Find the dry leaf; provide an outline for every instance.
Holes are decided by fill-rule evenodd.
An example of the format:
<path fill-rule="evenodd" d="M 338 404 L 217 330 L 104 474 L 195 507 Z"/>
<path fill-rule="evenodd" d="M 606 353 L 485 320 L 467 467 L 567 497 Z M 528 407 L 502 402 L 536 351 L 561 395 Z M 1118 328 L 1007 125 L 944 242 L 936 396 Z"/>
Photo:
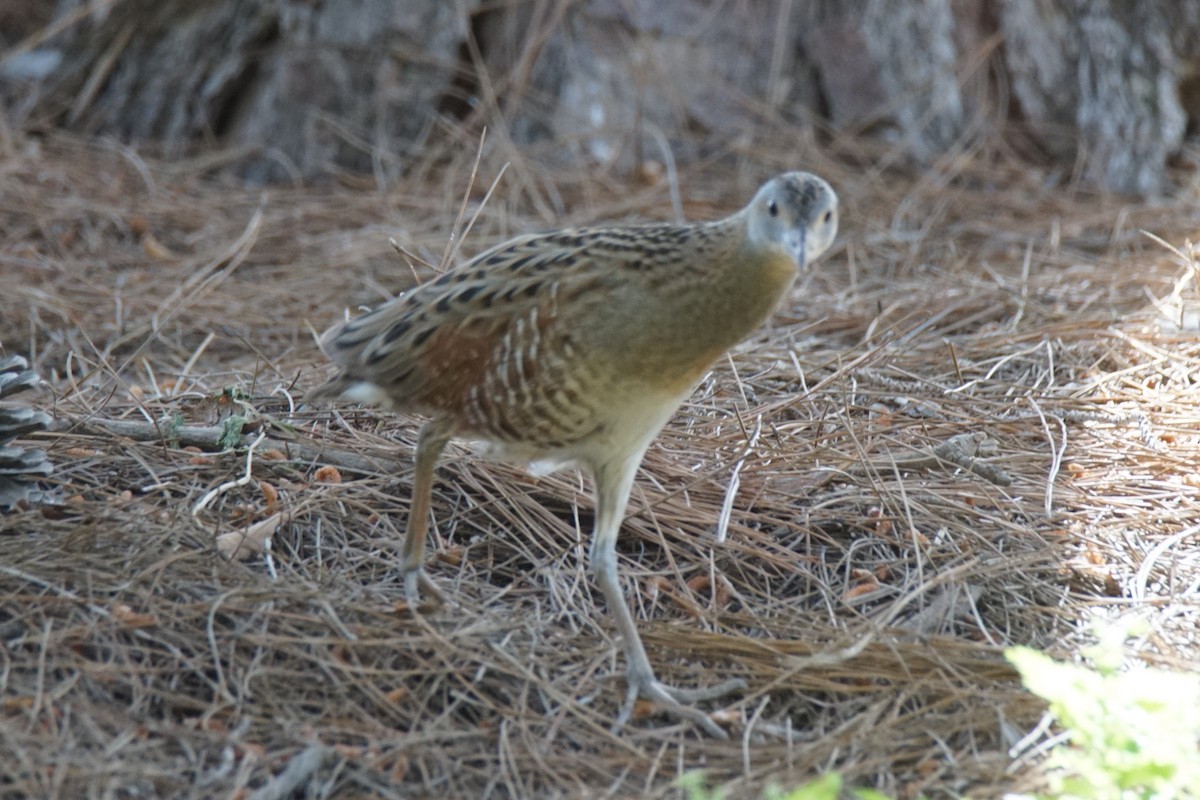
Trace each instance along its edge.
<path fill-rule="evenodd" d="M 0 709 L 7 713 L 20 712 L 26 711 L 32 707 L 34 703 L 34 697 L 30 696 L 15 696 L 0 699 Z"/>
<path fill-rule="evenodd" d="M 137 613 L 129 606 L 125 604 L 118 604 L 112 607 L 112 617 L 126 627 L 131 628 L 142 628 L 153 627 L 157 625 L 158 621 L 155 615 L 147 613 Z"/>
<path fill-rule="evenodd" d="M 655 713 L 656 709 L 656 705 L 651 701 L 643 698 L 638 698 L 635 702 L 632 713 L 633 719 L 644 719 Z"/>
<path fill-rule="evenodd" d="M 848 601 L 875 591 L 879 588 L 879 584 L 875 582 L 864 582 L 851 587 L 844 595 L 844 600 Z"/>
<path fill-rule="evenodd" d="M 688 580 L 686 584 L 691 592 L 700 596 L 711 597 L 716 607 L 723 608 L 728 605 L 732 592 L 732 587 L 728 579 L 721 575 L 717 575 L 715 591 L 713 591 L 711 578 L 706 572 Z"/>
<path fill-rule="evenodd" d="M 342 477 L 338 469 L 330 465 L 326 465 L 317 469 L 313 476 L 313 480 L 318 483 L 335 484 L 342 484 Z"/>
<path fill-rule="evenodd" d="M 719 709 L 709 714 L 709 718 L 721 726 L 727 728 L 737 724 L 741 724 L 744 720 L 744 715 L 739 709 L 733 708 L 727 709 Z"/>
<path fill-rule="evenodd" d="M 218 535 L 216 544 L 219 552 L 227 558 L 245 559 L 265 550 L 267 541 L 273 537 L 280 527 L 289 521 L 290 514 L 279 512 L 241 531 L 232 531 Z"/>
<path fill-rule="evenodd" d="M 446 564 L 457 567 L 461 565 L 464 559 L 465 549 L 461 546 L 452 546 L 439 551 L 434 554 L 434 560 Z"/>
<path fill-rule="evenodd" d="M 644 583 L 644 591 L 646 595 L 652 602 L 657 600 L 660 594 L 669 594 L 670 585 L 667 579 L 661 576 L 650 576 Z"/>
<path fill-rule="evenodd" d="M 277 511 L 279 498 L 278 491 L 268 482 L 264 480 L 259 482 L 259 488 L 266 502 L 268 512 L 273 513 Z"/>
<path fill-rule="evenodd" d="M 151 233 L 146 233 L 142 238 L 141 242 L 143 249 L 147 256 L 157 261 L 175 261 L 178 257 L 176 254 L 164 245 Z"/>

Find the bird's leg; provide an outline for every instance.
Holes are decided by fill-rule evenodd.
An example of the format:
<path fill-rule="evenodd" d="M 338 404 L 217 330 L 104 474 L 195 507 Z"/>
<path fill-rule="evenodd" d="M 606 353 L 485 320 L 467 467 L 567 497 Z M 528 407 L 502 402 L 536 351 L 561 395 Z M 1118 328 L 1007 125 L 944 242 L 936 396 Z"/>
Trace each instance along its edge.
<path fill-rule="evenodd" d="M 604 595 L 622 638 L 626 657 L 628 689 L 626 699 L 615 722 L 614 729 L 620 728 L 631 716 L 635 702 L 639 696 L 657 703 L 670 713 L 693 722 L 715 737 L 725 739 L 728 735 L 709 716 L 690 704 L 696 702 L 720 697 L 746 687 L 743 680 L 733 679 L 712 687 L 700 689 L 681 689 L 660 682 L 656 677 L 620 587 L 615 545 L 636 470 L 641 457 L 618 463 L 603 464 L 593 470 L 596 487 L 596 512 L 595 527 L 589 555 L 595 578 Z"/>
<path fill-rule="evenodd" d="M 412 499 L 401 552 L 400 568 L 404 579 L 405 598 L 411 611 L 417 610 L 422 591 L 440 603 L 444 603 L 445 597 L 423 570 L 424 551 L 428 527 L 433 476 L 436 463 L 452 434 L 451 430 L 443 423 L 435 420 L 426 424 L 420 431 L 415 456 L 415 467 Z"/>

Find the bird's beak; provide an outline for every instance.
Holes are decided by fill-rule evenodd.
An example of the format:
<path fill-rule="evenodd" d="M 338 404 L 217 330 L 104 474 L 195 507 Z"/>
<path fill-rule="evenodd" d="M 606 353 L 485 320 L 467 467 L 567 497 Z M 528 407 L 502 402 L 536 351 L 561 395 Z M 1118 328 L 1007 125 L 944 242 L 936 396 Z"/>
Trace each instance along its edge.
<path fill-rule="evenodd" d="M 803 272 L 807 266 L 806 257 L 806 231 L 801 230 L 791 244 L 793 258 L 797 266 L 798 271 Z"/>

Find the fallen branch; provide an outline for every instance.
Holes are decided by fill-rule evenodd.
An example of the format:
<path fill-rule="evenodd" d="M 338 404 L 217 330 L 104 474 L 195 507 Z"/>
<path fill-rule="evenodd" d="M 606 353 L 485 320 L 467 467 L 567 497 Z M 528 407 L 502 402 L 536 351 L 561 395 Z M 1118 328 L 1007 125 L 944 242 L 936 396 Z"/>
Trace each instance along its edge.
<path fill-rule="evenodd" d="M 161 441 L 165 446 L 190 447 L 221 452 L 231 449 L 222 444 L 228 437 L 227 426 L 179 425 L 169 420 L 155 422 L 131 420 L 108 420 L 93 418 L 60 418 L 55 420 L 47 431 L 37 434 L 38 437 L 72 434 L 110 438 L 119 437 L 139 442 Z M 261 443 L 262 449 L 273 449 L 284 453 L 289 461 L 313 464 L 327 464 L 363 474 L 372 475 L 381 473 L 392 474 L 405 470 L 407 462 L 396 459 L 371 456 L 302 439 L 266 436 Z M 249 448 L 260 436 L 252 432 L 244 432 L 234 449 Z"/>
<path fill-rule="evenodd" d="M 955 466 L 977 475 L 997 485 L 1006 486 L 1011 485 L 1012 479 L 1005 471 L 980 459 L 985 456 L 995 455 L 997 451 L 996 442 L 981 431 L 956 435 L 928 450 L 906 458 L 890 458 L 870 461 L 848 467 L 847 472 L 860 474 L 897 469 L 907 471 L 925 470 Z"/>

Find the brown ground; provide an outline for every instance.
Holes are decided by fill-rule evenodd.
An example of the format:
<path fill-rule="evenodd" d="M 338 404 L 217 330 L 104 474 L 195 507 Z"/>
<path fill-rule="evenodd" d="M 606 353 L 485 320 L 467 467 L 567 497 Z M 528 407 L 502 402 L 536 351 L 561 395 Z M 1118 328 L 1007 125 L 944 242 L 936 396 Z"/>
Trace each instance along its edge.
<path fill-rule="evenodd" d="M 59 431 L 33 437 L 51 452 L 63 505 L 0 515 L 0 797 L 664 797 L 680 772 L 698 769 L 738 799 L 771 782 L 789 787 L 830 768 L 895 797 L 993 796 L 1038 782 L 1035 762 L 1008 753 L 1043 713 L 1001 657 L 1006 644 L 1029 644 L 1068 659 L 1090 638 L 1090 618 L 1146 614 L 1154 633 L 1130 645 L 1140 658 L 1177 668 L 1198 663 L 1200 378 L 1195 256 L 1173 253 L 1140 229 L 1182 249 L 1198 228 L 1194 187 L 1175 200 L 1142 203 L 1093 195 L 989 151 L 955 152 L 917 178 L 875 153 L 755 148 L 682 170 L 677 180 L 688 218 L 714 217 L 741 205 L 767 175 L 800 165 L 826 175 L 844 199 L 839 242 L 765 330 L 715 369 L 649 452 L 624 527 L 622 572 L 660 676 L 688 686 L 741 675 L 751 689 L 719 713 L 733 740 L 716 742 L 649 710 L 616 735 L 608 727 L 622 695 L 620 646 L 582 562 L 592 515 L 585 485 L 571 472 L 540 479 L 452 448 L 436 482 L 432 575 L 455 605 L 416 619 L 405 613 L 393 558 L 406 513 L 416 420 L 353 408 L 292 411 L 299 396 L 328 373 L 312 338 L 347 308 L 375 301 L 413 279 L 387 239 L 432 262 L 439 261 L 470 175 L 470 140 L 454 162 L 420 167 L 399 187 L 249 190 L 209 174 L 210 162 L 155 163 L 115 146 L 13 136 L 0 147 L 0 345 L 32 358 L 49 384 L 35 402 L 55 414 Z M 511 233 L 598 220 L 671 216 L 667 184 L 547 170 L 519 161 L 505 174 L 462 248 L 467 254 Z M 273 532 L 270 551 L 231 561 L 218 552 L 219 535 Z M 983 447 L 972 471 L 921 457 L 949 441 Z M 249 420 L 237 449 L 221 452 L 214 439 L 230 413 Z M 468 216 L 510 152 L 485 155 Z M 732 498 L 725 542 L 715 540 L 725 497 Z"/>

